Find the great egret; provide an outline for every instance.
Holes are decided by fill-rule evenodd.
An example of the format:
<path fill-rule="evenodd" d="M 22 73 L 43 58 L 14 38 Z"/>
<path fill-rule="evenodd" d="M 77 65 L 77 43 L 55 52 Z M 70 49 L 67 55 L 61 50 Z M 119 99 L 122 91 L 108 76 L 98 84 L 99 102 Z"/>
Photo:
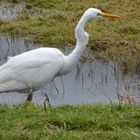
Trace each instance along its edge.
<path fill-rule="evenodd" d="M 83 53 L 88 43 L 89 35 L 88 33 L 84 31 L 84 27 L 87 21 L 91 19 L 95 19 L 101 16 L 102 17 L 107 17 L 116 19 L 121 17 L 117 15 L 110 14 L 101 12 L 99 9 L 91 8 L 85 11 L 85 12 L 78 23 L 75 30 L 75 36 L 77 40 L 75 49 L 67 56 L 62 53 L 59 49 L 55 48 L 41 48 L 22 53 L 22 54 L 12 57 L 10 57 L 8 61 L 0 67 L 0 93 L 5 92 L 15 91 L 18 92 L 29 92 L 30 90 L 34 91 L 39 89 L 45 85 L 47 83 L 51 82 L 55 77 L 60 76 L 66 74 L 71 71 L 74 66 L 76 66 L 77 63 L 80 57 Z M 27 99 L 29 99 L 29 95 Z"/>

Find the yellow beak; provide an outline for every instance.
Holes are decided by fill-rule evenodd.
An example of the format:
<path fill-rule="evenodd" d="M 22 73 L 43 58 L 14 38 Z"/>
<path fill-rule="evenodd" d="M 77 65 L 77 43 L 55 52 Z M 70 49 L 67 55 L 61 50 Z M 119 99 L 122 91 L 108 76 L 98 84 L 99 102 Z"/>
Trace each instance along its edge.
<path fill-rule="evenodd" d="M 120 16 L 113 14 L 106 13 L 102 12 L 101 15 L 101 16 L 106 17 L 113 19 L 117 19 L 122 18 Z"/>

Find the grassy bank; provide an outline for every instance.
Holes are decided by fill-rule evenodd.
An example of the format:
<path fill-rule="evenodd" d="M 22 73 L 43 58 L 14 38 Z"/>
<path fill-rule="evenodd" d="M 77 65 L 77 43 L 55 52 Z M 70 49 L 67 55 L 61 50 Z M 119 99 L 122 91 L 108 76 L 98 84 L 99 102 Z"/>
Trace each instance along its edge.
<path fill-rule="evenodd" d="M 36 140 L 38 139 L 42 140 L 47 139 L 52 139 L 56 140 L 57 139 L 61 140 L 63 139 L 72 140 L 83 139 L 88 140 L 86 139 L 97 140 L 113 140 L 117 139 L 122 140 L 138 140 L 140 137 L 140 106 L 136 105 L 123 105 L 120 110 L 119 105 L 86 105 L 78 106 L 72 107 L 74 106 L 68 106 L 52 108 L 48 108 L 46 112 L 42 107 L 40 107 L 31 105 L 23 105 L 10 107 L 4 106 L 0 106 L 0 136 L 1 140 L 24 139 Z"/>
<path fill-rule="evenodd" d="M 0 23 L 1 33 L 9 33 L 12 35 L 25 36 L 29 36 L 30 40 L 31 40 L 35 43 L 39 43 L 50 46 L 54 46 L 58 48 L 61 47 L 65 47 L 70 44 L 75 46 L 76 39 L 75 41 L 74 30 L 76 25 L 81 16 L 86 9 L 90 7 L 97 7 L 103 11 L 117 14 L 122 16 L 122 19 L 117 21 L 111 21 L 105 20 L 97 22 L 91 22 L 86 25 L 86 30 L 90 35 L 89 46 L 93 51 L 96 57 L 116 60 L 123 63 L 121 65 L 125 66 L 125 70 L 130 70 L 135 67 L 139 64 L 140 52 L 140 37 L 139 39 L 140 32 L 139 25 L 140 15 L 139 17 L 140 9 L 140 4 L 139 0 L 132 1 L 130 0 L 107 0 L 109 1 L 101 0 L 95 0 L 93 3 L 93 0 L 79 0 L 75 1 L 67 0 L 67 4 L 65 0 L 24 0 L 26 3 L 26 8 L 22 15 L 21 14 L 18 18 L 8 22 L 1 21 Z M 12 6 L 24 2 L 21 0 L 6 0 L 12 4 Z M 40 12 L 35 14 L 30 14 L 30 9 L 31 11 L 34 7 L 39 8 Z"/>

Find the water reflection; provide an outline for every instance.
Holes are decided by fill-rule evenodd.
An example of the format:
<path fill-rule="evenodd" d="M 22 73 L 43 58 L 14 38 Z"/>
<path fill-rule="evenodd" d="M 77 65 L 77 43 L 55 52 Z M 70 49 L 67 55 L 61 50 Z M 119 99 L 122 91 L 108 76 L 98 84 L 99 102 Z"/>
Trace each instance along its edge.
<path fill-rule="evenodd" d="M 124 75 L 122 74 L 118 65 L 110 61 L 99 60 L 95 60 L 91 63 L 84 63 L 80 61 L 76 68 L 75 68 L 68 74 L 62 77 L 56 78 L 54 82 L 50 84 L 45 86 L 45 88 L 35 92 L 34 95 L 33 102 L 39 104 L 43 104 L 44 98 L 43 94 L 47 93 L 50 99 L 51 105 L 74 104 L 80 104 L 100 102 L 114 102 L 120 100 L 131 103 L 140 103 L 140 87 L 138 87 L 140 82 L 138 75 L 129 75 L 131 74 Z M 25 39 L 17 37 L 5 36 L 0 36 L 0 64 L 6 62 L 8 56 L 13 56 L 21 53 L 27 51 L 37 48 L 42 46 L 31 44 Z M 26 94 L 10 93 L 2 93 L 0 96 L 0 103 L 15 104 L 25 102 L 27 96 Z M 63 50 L 67 54 L 72 50 L 70 49 Z"/>
<path fill-rule="evenodd" d="M 12 5 L 9 4 L 11 3 L 6 3 L 9 5 L 5 6 L 1 5 L 1 1 L 0 4 L 0 20 L 5 21 L 13 20 L 14 19 L 21 16 L 25 16 L 25 15 L 30 17 L 31 19 L 32 17 L 36 18 L 40 16 L 46 16 L 48 14 L 52 14 L 49 11 L 49 10 L 41 8 L 35 7 L 31 7 L 29 6 L 25 3 L 21 3 L 14 6 Z"/>
<path fill-rule="evenodd" d="M 4 21 L 12 20 L 13 19 L 17 17 L 18 16 L 22 15 L 25 9 L 25 5 L 26 6 L 23 2 L 22 4 L 18 4 L 15 6 L 9 6 L 11 5 L 7 6 L 1 6 L 0 4 L 0 19 Z"/>

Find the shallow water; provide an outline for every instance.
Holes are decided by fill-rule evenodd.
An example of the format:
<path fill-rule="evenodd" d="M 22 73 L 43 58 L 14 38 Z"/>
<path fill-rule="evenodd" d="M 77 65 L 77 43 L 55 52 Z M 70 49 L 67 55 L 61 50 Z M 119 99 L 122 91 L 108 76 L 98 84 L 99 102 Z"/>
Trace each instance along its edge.
<path fill-rule="evenodd" d="M 11 20 L 17 17 L 18 16 L 22 15 L 25 9 L 25 4 L 23 3 L 24 4 L 19 4 L 15 6 L 10 7 L 12 6 L 8 5 L 10 6 L 0 6 L 0 20 L 6 21 Z"/>
<path fill-rule="evenodd" d="M 35 7 L 27 7 L 29 6 L 25 3 L 21 3 L 14 6 L 11 6 L 11 5 L 7 3 L 7 7 L 6 5 L 2 6 L 0 2 L 0 20 L 5 21 L 7 21 L 12 20 L 21 16 L 26 16 L 24 15 L 31 17 L 29 18 L 34 18 L 32 17 L 36 18 L 41 15 L 43 16 L 44 14 L 44 16 L 48 14 L 48 13 L 50 14 L 48 10 L 46 9 Z"/>
<path fill-rule="evenodd" d="M 140 103 L 140 89 L 139 85 L 140 81 L 138 74 L 129 74 L 124 75 L 117 64 L 110 61 L 98 60 L 94 59 L 94 61 L 87 63 L 80 61 L 76 68 L 75 68 L 68 74 L 64 76 L 55 79 L 54 83 L 47 85 L 42 89 L 34 93 L 33 102 L 37 104 L 43 105 L 45 99 L 44 94 L 47 93 L 49 97 L 51 105 L 61 105 L 66 104 L 73 105 L 77 104 L 94 103 L 100 102 L 104 103 L 111 102 L 117 102 L 119 93 L 119 99 L 125 102 L 136 103 Z M 17 37 L 5 36 L 0 36 L 0 65 L 6 62 L 8 56 L 13 56 L 29 50 L 35 49 L 42 46 L 29 43 L 26 39 Z M 21 93 L 2 93 L 0 96 L 0 104 L 16 104 L 21 103 L 26 101 L 27 94 Z M 67 49 L 63 51 L 67 55 L 72 49 Z"/>

